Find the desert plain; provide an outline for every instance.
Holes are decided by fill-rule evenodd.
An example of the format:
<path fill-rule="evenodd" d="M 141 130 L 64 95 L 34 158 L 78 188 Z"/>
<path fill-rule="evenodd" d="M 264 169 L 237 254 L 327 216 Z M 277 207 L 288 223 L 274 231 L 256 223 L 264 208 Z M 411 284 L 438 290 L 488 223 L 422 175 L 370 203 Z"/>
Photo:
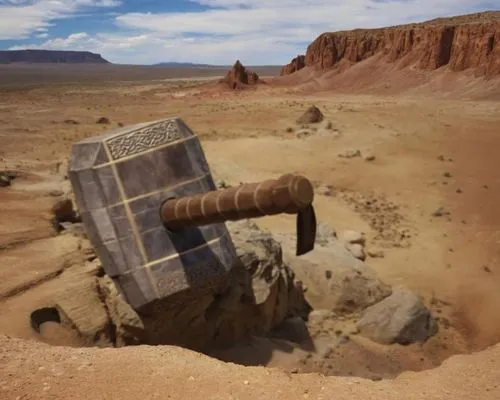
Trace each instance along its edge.
<path fill-rule="evenodd" d="M 188 69 L 180 71 L 142 67 L 96 66 L 84 73 L 65 66 L 25 66 L 13 72 L 12 66 L 0 66 L 0 170 L 11 171 L 11 185 L 0 189 L 0 397 L 7 399 L 56 398 L 93 398 L 280 399 L 360 399 L 499 399 L 500 320 L 497 315 L 500 303 L 500 160 L 500 84 L 498 79 L 444 71 L 422 73 L 416 78 L 396 70 L 390 79 L 378 69 L 370 69 L 381 76 L 373 85 L 360 84 L 361 73 L 353 68 L 342 75 L 310 77 L 278 77 L 279 69 L 267 66 L 258 71 L 265 84 L 246 90 L 234 90 L 217 82 L 227 71 L 215 70 L 205 73 Z M 58 196 L 59 168 L 70 155 L 72 143 L 111 128 L 178 116 L 198 135 L 214 175 L 231 185 L 277 177 L 287 172 L 301 173 L 314 182 L 317 218 L 338 232 L 353 230 L 366 234 L 367 263 L 391 286 L 403 285 L 421 296 L 439 323 L 439 331 L 424 344 L 380 346 L 373 344 L 358 347 L 355 334 L 349 345 L 331 356 L 332 371 L 321 365 L 300 372 L 299 356 L 276 347 L 259 367 L 259 348 L 234 347 L 220 357 L 229 363 L 177 347 L 80 348 L 76 343 L 49 343 L 29 326 L 29 316 L 62 283 L 63 272 L 74 267 L 72 243 L 58 241 L 49 213 Z M 261 228 L 276 233 L 294 233 L 294 217 L 282 215 L 255 220 Z M 296 121 L 311 106 L 319 107 L 325 118 L 318 124 L 301 124 Z M 385 379 L 369 380 L 366 366 Z"/>

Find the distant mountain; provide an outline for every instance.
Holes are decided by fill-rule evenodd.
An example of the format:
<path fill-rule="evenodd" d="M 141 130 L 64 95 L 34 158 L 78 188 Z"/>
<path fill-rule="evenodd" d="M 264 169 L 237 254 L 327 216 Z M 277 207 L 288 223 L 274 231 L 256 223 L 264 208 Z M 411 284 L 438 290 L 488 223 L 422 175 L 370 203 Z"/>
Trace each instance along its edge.
<path fill-rule="evenodd" d="M 163 63 L 154 64 L 153 66 L 157 67 L 178 68 L 228 68 L 231 66 L 227 65 L 216 65 L 202 64 L 183 62 L 161 62 Z"/>
<path fill-rule="evenodd" d="M 43 50 L 32 50 L 29 49 L 25 50 L 0 51 L 0 64 L 23 63 L 52 63 L 75 64 L 107 64 L 110 62 L 102 58 L 100 54 L 83 51 L 65 51 Z"/>

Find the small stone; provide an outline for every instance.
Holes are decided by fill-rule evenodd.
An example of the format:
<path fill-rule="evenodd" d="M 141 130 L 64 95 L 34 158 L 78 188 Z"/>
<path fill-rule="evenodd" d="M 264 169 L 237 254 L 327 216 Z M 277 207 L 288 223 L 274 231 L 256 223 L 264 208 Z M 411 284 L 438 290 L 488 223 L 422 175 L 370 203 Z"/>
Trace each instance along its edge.
<path fill-rule="evenodd" d="M 96 124 L 109 124 L 111 123 L 109 118 L 105 117 L 100 117 L 96 122 Z"/>
<path fill-rule="evenodd" d="M 366 241 L 366 240 L 365 236 L 361 233 L 356 231 L 349 230 L 344 232 L 343 231 L 342 239 L 345 243 L 354 244 L 359 244 L 363 246 L 365 245 Z"/>
<path fill-rule="evenodd" d="M 462 189 L 458 188 L 457 190 L 456 188 L 456 193 L 460 194 L 463 193 Z"/>
<path fill-rule="evenodd" d="M 354 257 L 362 261 L 366 261 L 366 256 L 363 245 L 355 243 L 353 244 L 347 244 L 346 247 L 352 254 Z"/>
<path fill-rule="evenodd" d="M 333 192 L 333 186 L 331 185 L 324 184 L 316 188 L 315 192 L 320 195 L 327 196 L 332 196 Z"/>
<path fill-rule="evenodd" d="M 217 180 L 215 183 L 217 188 L 220 189 L 227 188 L 228 186 L 226 182 L 227 181 L 221 180 Z"/>
<path fill-rule="evenodd" d="M 364 160 L 370 162 L 375 160 L 377 158 L 372 154 L 367 154 L 369 155 L 365 155 Z"/>
<path fill-rule="evenodd" d="M 243 385 L 249 385 L 249 381 L 247 380 L 246 379 L 243 383 L 245 384 Z"/>
<path fill-rule="evenodd" d="M 343 158 L 351 158 L 360 157 L 361 155 L 361 154 L 360 150 L 349 149 L 344 151 L 343 152 L 338 154 L 338 157 Z"/>
<path fill-rule="evenodd" d="M 311 135 L 313 133 L 310 130 L 306 129 L 300 129 L 302 130 L 298 130 L 295 134 L 296 138 L 300 139 L 305 138 Z"/>
<path fill-rule="evenodd" d="M 484 267 L 483 265 L 483 270 L 486 272 L 491 273 L 492 271 L 489 267 L 485 265 Z"/>
<path fill-rule="evenodd" d="M 65 125 L 66 124 L 73 125 L 77 125 L 80 123 L 76 120 L 72 119 L 68 119 L 64 120 Z"/>
<path fill-rule="evenodd" d="M 444 207 L 439 207 L 432 215 L 432 216 L 437 217 L 447 216 L 451 214 L 445 210 Z"/>
<path fill-rule="evenodd" d="M 4 172 L 0 172 L 0 187 L 6 187 L 11 185 L 11 180 Z"/>
<path fill-rule="evenodd" d="M 367 252 L 368 256 L 372 258 L 384 258 L 385 256 L 385 255 L 384 251 L 380 250 L 370 250 L 368 251 Z"/>
<path fill-rule="evenodd" d="M 448 172 L 446 172 L 442 175 L 447 178 L 451 178 L 452 176 L 452 174 Z"/>
<path fill-rule="evenodd" d="M 48 195 L 52 197 L 58 197 L 64 195 L 64 192 L 60 190 L 53 190 L 49 192 L 48 191 Z"/>
<path fill-rule="evenodd" d="M 325 274 L 326 279 L 331 279 L 332 277 L 332 272 L 331 270 L 327 270 L 326 269 Z"/>

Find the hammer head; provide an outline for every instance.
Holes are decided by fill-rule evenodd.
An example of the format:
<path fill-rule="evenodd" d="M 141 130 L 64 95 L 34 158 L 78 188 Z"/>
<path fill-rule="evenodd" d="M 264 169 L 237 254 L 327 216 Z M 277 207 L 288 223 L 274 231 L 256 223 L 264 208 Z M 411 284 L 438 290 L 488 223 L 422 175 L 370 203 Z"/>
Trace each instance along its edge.
<path fill-rule="evenodd" d="M 69 177 L 74 190 L 76 201 L 90 241 L 95 249 L 107 275 L 111 277 L 132 308 L 138 309 L 147 304 L 185 290 L 218 282 L 224 278 L 238 257 L 224 223 L 193 227 L 173 233 L 165 229 L 160 218 L 161 203 L 172 196 L 183 197 L 216 189 L 204 154 L 198 139 L 182 120 L 175 118 L 121 128 L 77 143 L 73 145 L 69 169 Z"/>

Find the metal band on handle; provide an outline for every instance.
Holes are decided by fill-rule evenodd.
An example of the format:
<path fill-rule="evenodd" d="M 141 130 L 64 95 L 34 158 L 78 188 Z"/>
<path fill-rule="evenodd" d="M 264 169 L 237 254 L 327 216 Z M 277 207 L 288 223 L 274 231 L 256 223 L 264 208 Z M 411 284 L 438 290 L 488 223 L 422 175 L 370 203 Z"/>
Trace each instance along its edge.
<path fill-rule="evenodd" d="M 295 214 L 311 205 L 314 197 L 313 186 L 307 178 L 297 175 L 287 174 L 276 180 L 269 180 L 258 183 L 251 183 L 232 188 L 214 191 L 176 199 L 168 199 L 162 205 L 160 211 L 161 218 L 167 229 L 174 230 L 190 226 L 199 226 L 222 222 L 253 218 L 284 213 Z"/>

